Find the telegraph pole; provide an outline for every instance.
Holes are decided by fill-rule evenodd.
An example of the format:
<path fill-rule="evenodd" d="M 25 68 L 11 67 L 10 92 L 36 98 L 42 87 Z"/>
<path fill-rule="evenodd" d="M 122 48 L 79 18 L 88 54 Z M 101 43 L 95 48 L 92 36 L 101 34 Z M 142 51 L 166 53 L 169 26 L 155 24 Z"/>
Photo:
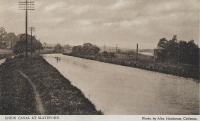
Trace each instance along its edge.
<path fill-rule="evenodd" d="M 138 44 L 137 42 L 136 49 L 136 62 L 138 59 Z"/>
<path fill-rule="evenodd" d="M 35 3 L 34 5 L 34 1 L 28 0 L 24 0 L 26 1 L 20 1 L 19 4 L 19 9 L 21 10 L 25 10 L 25 31 L 26 45 L 26 57 L 28 57 L 28 11 L 35 10 L 34 7 Z"/>
<path fill-rule="evenodd" d="M 33 27 L 28 28 L 30 29 L 31 33 L 31 44 L 30 48 L 31 52 L 31 56 L 32 58 L 33 50 L 33 31 L 35 31 L 35 28 Z"/>

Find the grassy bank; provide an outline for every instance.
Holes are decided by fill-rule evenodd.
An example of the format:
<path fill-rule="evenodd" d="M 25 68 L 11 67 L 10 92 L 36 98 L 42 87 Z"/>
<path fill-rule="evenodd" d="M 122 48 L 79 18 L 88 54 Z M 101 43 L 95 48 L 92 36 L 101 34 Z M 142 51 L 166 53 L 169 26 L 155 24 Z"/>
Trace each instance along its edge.
<path fill-rule="evenodd" d="M 131 67 L 134 67 L 151 71 L 159 72 L 163 73 L 170 74 L 178 76 L 192 78 L 196 80 L 197 81 L 199 81 L 199 77 L 200 75 L 199 71 L 199 67 L 198 67 L 191 65 L 177 64 L 163 63 L 155 62 L 153 58 L 153 57 L 140 54 L 138 55 L 137 62 L 134 54 L 129 55 L 121 53 L 115 53 L 111 55 L 107 54 L 107 55 L 102 54 L 102 53 L 95 55 L 83 55 L 71 53 L 65 53 L 65 55 L 73 56 L 87 59 L 94 60 L 102 62 L 110 63 L 120 65 Z"/>
<path fill-rule="evenodd" d="M 0 66 L 0 97 L 1 95 L 0 102 L 0 114 L 38 114 L 36 107 L 36 103 L 33 92 L 31 86 L 26 79 L 21 76 L 18 72 L 19 70 L 26 74 L 35 85 L 42 101 L 46 114 L 60 115 L 75 114 L 79 115 L 92 114 L 90 115 L 97 114 L 101 114 L 101 112 L 96 110 L 94 105 L 87 99 L 79 89 L 71 85 L 70 81 L 64 78 L 55 68 L 50 65 L 41 57 L 28 58 L 24 59 L 24 58 L 17 57 L 7 61 Z"/>
<path fill-rule="evenodd" d="M 37 113 L 35 105 L 35 101 L 32 89 L 31 88 L 31 87 L 25 79 L 21 77 L 21 75 L 15 71 L 12 71 L 9 69 L 13 68 L 14 65 L 9 65 L 5 66 L 4 64 L 3 68 L 1 65 L 0 70 L 0 114 L 3 115 L 11 115 L 15 114 L 16 115 L 20 115 L 37 114 Z"/>

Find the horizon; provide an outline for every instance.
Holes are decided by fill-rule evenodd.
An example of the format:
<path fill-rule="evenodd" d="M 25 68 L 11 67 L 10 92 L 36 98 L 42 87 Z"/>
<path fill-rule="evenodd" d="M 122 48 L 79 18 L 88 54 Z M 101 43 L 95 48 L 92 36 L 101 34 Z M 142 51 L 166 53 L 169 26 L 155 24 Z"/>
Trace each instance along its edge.
<path fill-rule="evenodd" d="M 103 45 L 114 47 L 117 45 L 121 48 L 135 49 L 137 42 L 142 49 L 152 49 L 156 47 L 159 40 L 163 38 L 171 39 L 173 35 L 177 35 L 178 40 L 186 40 L 184 41 L 194 40 L 199 46 L 199 17 L 198 0 L 169 0 L 165 1 L 155 0 L 148 1 L 144 0 L 136 1 L 138 0 L 111 0 L 105 1 L 95 0 L 97 1 L 89 0 L 79 0 L 75 1 L 71 0 L 60 0 L 56 1 L 50 0 L 45 0 L 41 1 L 35 0 L 36 10 L 29 12 L 29 26 L 33 26 L 37 28 L 34 34 L 40 39 L 42 43 L 47 42 L 45 43 L 55 44 L 59 43 L 63 45 L 65 44 L 74 45 L 81 45 L 84 43 L 91 43 L 100 46 L 105 46 Z M 19 10 L 18 9 L 18 1 L 14 2 L 10 0 L 0 0 L 1 7 L 0 16 L 1 17 L 0 24 L 3 27 L 9 32 L 13 32 L 16 34 L 24 33 L 24 12 Z"/>
<path fill-rule="evenodd" d="M 79 44 L 74 44 L 64 43 L 66 44 L 55 42 L 54 44 L 53 42 L 51 43 L 44 42 L 39 39 L 41 38 L 37 38 L 37 36 L 35 35 L 32 36 L 36 37 L 36 39 L 40 41 L 42 45 L 43 43 L 44 45 L 44 43 L 48 45 L 49 47 L 53 47 L 58 44 L 60 44 L 62 46 L 68 45 L 72 47 L 75 46 L 84 45 L 82 44 L 89 43 L 95 45 L 98 47 L 103 48 L 103 47 L 112 48 L 116 48 L 116 47 L 120 49 L 135 50 L 136 48 L 137 47 L 133 48 L 125 47 L 120 47 L 120 45 L 115 44 L 117 45 L 104 45 L 106 44 L 102 45 L 98 45 L 90 42 L 86 42 Z M 154 48 L 138 48 L 141 50 L 152 50 L 156 48 L 159 41 L 158 41 Z M 16 34 L 15 32 L 11 32 L 5 31 L 8 33 L 13 33 L 17 36 L 24 34 L 26 33 L 22 33 Z M 200 48 L 199 45 L 199 43 L 198 42 L 194 40 L 195 44 L 199 47 L 197 48 Z M 188 42 L 191 40 L 177 40 L 177 42 L 181 41 L 185 41 Z M 170 38 L 166 38 L 169 42 Z M 162 39 L 161 37 L 159 40 Z M 30 35 L 29 32 L 28 35 Z M 164 38 L 166 37 L 162 37 Z"/>

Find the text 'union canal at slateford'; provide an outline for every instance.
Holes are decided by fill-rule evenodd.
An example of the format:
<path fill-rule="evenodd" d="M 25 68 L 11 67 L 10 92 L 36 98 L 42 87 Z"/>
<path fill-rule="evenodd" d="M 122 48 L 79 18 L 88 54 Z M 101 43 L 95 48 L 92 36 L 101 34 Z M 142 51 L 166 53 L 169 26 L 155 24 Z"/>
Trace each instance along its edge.
<path fill-rule="evenodd" d="M 127 67 L 105 63 L 84 59 L 68 56 L 60 54 L 50 54 L 48 55 L 44 55 L 44 58 L 59 71 L 64 76 L 71 81 L 73 85 L 80 89 L 85 95 L 90 100 L 94 103 L 98 110 L 100 110 L 105 114 L 199 114 L 199 83 L 197 83 L 191 79 L 155 72 L 148 71 L 140 69 Z M 61 59 L 59 62 L 53 57 L 60 57 Z"/>

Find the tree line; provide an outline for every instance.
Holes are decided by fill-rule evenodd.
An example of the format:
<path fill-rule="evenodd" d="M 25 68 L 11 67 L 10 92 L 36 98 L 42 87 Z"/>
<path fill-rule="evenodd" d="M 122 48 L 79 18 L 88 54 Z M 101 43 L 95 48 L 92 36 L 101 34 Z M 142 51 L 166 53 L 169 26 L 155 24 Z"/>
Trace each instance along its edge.
<path fill-rule="evenodd" d="M 194 40 L 187 41 L 181 40 L 177 40 L 177 36 L 175 34 L 171 40 L 168 40 L 165 38 L 160 39 L 158 43 L 157 47 L 154 52 L 154 56 L 155 56 L 157 61 L 173 63 L 179 63 L 186 64 L 199 65 L 199 48 L 197 44 L 195 44 Z"/>
<path fill-rule="evenodd" d="M 95 55 L 99 53 L 100 49 L 100 48 L 95 45 L 94 45 L 90 43 L 85 43 L 85 44 L 77 46 L 74 46 L 72 49 L 72 54 L 79 55 Z"/>
<path fill-rule="evenodd" d="M 24 34 L 20 34 L 16 35 L 15 33 L 10 33 L 5 30 L 5 28 L 1 27 L 0 28 L 0 48 L 3 49 L 12 49 L 14 53 L 19 54 L 25 52 L 26 48 L 26 35 Z M 42 47 L 42 45 L 40 41 L 36 39 L 36 37 L 34 36 L 30 37 L 32 36 L 28 34 L 27 36 L 28 40 L 27 47 L 28 45 L 28 49 L 29 53 L 30 51 L 34 52 L 35 50 L 43 48 Z M 31 40 L 32 37 L 32 42 Z"/>
<path fill-rule="evenodd" d="M 15 35 L 15 33 L 10 33 L 12 32 L 8 33 L 5 29 L 6 28 L 0 27 L 0 48 L 3 49 L 9 48 L 9 49 L 13 47 L 19 39 L 19 36 Z"/>

